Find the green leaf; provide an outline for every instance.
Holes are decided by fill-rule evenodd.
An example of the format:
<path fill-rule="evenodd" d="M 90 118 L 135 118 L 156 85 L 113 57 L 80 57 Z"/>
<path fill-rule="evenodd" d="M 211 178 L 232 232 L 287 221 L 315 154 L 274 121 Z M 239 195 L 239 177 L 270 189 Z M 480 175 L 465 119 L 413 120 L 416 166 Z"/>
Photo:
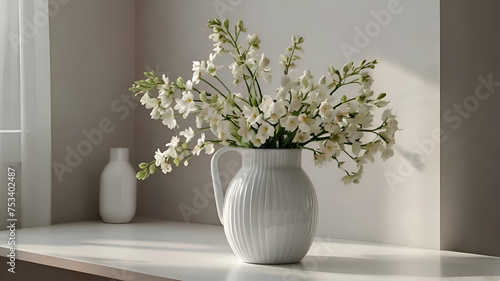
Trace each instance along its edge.
<path fill-rule="evenodd" d="M 382 94 L 378 95 L 377 99 L 379 100 L 383 99 L 386 95 L 386 93 L 380 93 Z"/>
<path fill-rule="evenodd" d="M 139 164 L 139 167 L 142 169 L 146 168 L 148 165 L 148 163 L 143 162 Z"/>

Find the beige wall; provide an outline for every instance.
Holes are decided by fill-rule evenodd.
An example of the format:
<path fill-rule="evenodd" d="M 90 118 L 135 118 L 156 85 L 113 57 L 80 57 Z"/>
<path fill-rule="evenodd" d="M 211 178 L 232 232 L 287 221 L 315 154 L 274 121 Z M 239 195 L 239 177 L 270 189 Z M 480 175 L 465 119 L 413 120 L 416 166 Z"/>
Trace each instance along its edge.
<path fill-rule="evenodd" d="M 441 42 L 442 46 L 441 57 L 441 125 L 447 136 L 447 140 L 443 142 L 441 155 L 441 245 L 443 249 L 500 256 L 500 230 L 499 207 L 500 191 L 499 187 L 500 177 L 500 127 L 499 123 L 500 117 L 500 42 L 499 25 L 500 2 L 495 0 L 473 1 L 441 0 Z M 496 85 L 488 87 L 481 81 L 482 77 L 489 81 L 489 75 Z"/>
<path fill-rule="evenodd" d="M 100 173 L 108 161 L 109 148 L 118 146 L 134 148 L 134 136 L 133 111 L 121 97 L 128 94 L 128 89 L 134 78 L 134 0 L 71 0 L 57 9 L 53 9 L 50 20 L 52 105 L 52 155 L 53 167 L 52 180 L 53 184 L 52 195 L 52 222 L 56 223 L 99 218 L 98 210 Z M 84 132 L 93 137 L 87 137 Z"/>
<path fill-rule="evenodd" d="M 387 91 L 404 130 L 397 135 L 399 143 L 394 159 L 367 166 L 363 184 L 345 187 L 340 183 L 341 173 L 332 165 L 319 169 L 313 166 L 311 154 L 304 154 L 304 167 L 314 182 L 320 201 L 320 216 L 318 235 L 439 249 L 439 145 L 434 145 L 431 151 L 422 155 L 419 143 L 430 139 L 434 130 L 439 130 L 439 1 L 317 1 L 313 3 L 306 1 L 188 1 L 136 0 L 136 78 L 141 78 L 143 69 L 147 67 L 169 73 L 171 77 L 191 77 L 191 60 L 207 59 L 213 45 L 207 37 L 211 33 L 205 26 L 208 19 L 227 16 L 234 24 L 238 19 L 244 20 L 249 31 L 261 35 L 261 47 L 272 60 L 271 67 L 278 73 L 278 56 L 289 43 L 290 37 L 298 33 L 307 38 L 301 67 L 310 69 L 316 77 L 322 75 L 329 64 L 340 66 L 347 60 L 340 48 L 342 43 L 354 44 L 356 26 L 363 29 L 375 20 L 373 14 L 388 9 L 388 3 L 397 3 L 397 13 L 392 14 L 391 19 L 353 58 L 359 60 L 366 58 L 380 60 L 375 76 L 378 91 Z M 140 184 L 138 204 L 140 214 L 176 220 L 185 220 L 181 212 L 192 212 L 189 221 L 218 224 L 214 201 L 204 188 L 210 189 L 209 156 L 190 161 L 190 166 L 177 168 L 169 175 L 156 174 Z M 156 149 L 169 141 L 171 133 L 161 123 L 150 120 L 146 110 L 139 107 L 136 113 L 137 160 L 151 161 Z M 227 156 L 221 168 L 228 175 L 234 173 L 236 156 Z M 280 78 L 275 77 L 273 84 L 267 89 L 272 94 Z M 386 177 L 398 176 L 398 182 L 389 182 Z"/>

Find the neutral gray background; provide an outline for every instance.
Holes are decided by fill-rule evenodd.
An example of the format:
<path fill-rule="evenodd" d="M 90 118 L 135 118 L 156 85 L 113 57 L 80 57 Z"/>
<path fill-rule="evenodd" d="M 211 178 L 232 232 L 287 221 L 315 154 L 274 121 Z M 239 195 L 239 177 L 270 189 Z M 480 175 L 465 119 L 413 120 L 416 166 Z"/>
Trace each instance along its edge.
<path fill-rule="evenodd" d="M 99 175 L 109 159 L 109 147 L 129 147 L 134 152 L 134 134 L 133 109 L 125 120 L 120 119 L 124 113 L 120 112 L 116 113 L 111 108 L 114 101 L 120 98 L 122 94 L 128 94 L 128 88 L 134 80 L 134 0 L 73 0 L 53 11 L 50 20 L 51 54 L 52 114 L 52 161 L 67 165 L 66 158 L 68 154 L 67 147 L 76 151 L 78 144 L 88 139 L 81 131 L 99 129 L 99 123 L 107 117 L 115 128 L 112 133 L 103 134 L 102 142 L 92 146 L 90 154 L 82 157 L 80 164 L 68 168 L 73 171 L 62 174 L 62 181 L 52 172 L 52 222 L 56 223 L 99 218 L 98 208 L 99 200 Z"/>
<path fill-rule="evenodd" d="M 476 111 L 470 111 L 467 118 L 462 118 L 462 125 L 458 127 L 458 121 L 447 121 L 443 114 L 456 104 L 462 104 L 466 101 L 473 105 L 470 99 L 475 95 L 476 87 L 481 84 L 477 78 L 481 76 L 487 79 L 488 75 L 492 75 L 493 81 L 500 82 L 500 21 L 498 16 L 500 12 L 500 1 L 491 1 L 441 0 L 441 115 L 442 113 L 441 126 L 448 137 L 441 146 L 441 245 L 443 249 L 500 256 L 500 212 L 499 208 L 500 190 L 500 167 L 499 163 L 500 155 L 500 87 L 495 87 L 488 99 L 479 102 Z M 486 88 L 482 88 L 479 93 L 487 93 Z"/>

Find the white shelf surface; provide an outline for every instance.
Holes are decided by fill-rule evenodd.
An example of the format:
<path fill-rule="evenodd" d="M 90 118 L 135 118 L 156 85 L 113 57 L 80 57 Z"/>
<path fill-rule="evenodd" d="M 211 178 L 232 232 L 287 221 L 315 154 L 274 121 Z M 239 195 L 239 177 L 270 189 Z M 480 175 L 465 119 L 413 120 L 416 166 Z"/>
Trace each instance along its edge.
<path fill-rule="evenodd" d="M 229 248 L 221 226 L 185 223 L 145 218 L 138 218 L 131 224 L 108 224 L 97 221 L 88 221 L 17 230 L 17 259 L 107 277 L 111 279 L 137 281 L 178 280 L 201 281 L 218 280 L 244 281 L 249 280 L 267 281 L 324 280 L 371 280 L 402 280 L 406 281 L 419 280 L 446 280 L 450 281 L 473 280 L 500 281 L 500 258 L 453 252 L 385 245 L 318 237 L 310 250 L 308 255 L 301 263 L 286 265 L 256 265 L 243 263 L 236 258 Z M 0 254 L 5 257 L 8 253 L 6 243 L 9 233 L 1 230 L 0 235 Z"/>

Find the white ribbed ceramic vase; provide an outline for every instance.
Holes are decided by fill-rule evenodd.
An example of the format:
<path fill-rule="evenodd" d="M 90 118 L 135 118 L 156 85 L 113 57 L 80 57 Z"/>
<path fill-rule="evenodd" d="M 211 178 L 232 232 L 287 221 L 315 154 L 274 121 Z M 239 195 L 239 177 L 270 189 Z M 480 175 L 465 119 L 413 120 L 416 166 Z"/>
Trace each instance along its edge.
<path fill-rule="evenodd" d="M 257 149 L 235 148 L 226 147 L 219 150 L 214 154 L 211 164 L 212 175 L 218 214 L 223 226 L 230 246 L 234 253 L 244 261 L 249 263 L 266 264 L 282 264 L 299 262 L 307 253 L 313 241 L 315 235 L 318 217 L 317 197 L 313 186 L 309 178 L 301 166 L 301 149 Z M 242 156 L 242 167 L 232 180 L 224 197 L 219 178 L 218 161 L 221 154 L 230 150 L 239 152 Z"/>

